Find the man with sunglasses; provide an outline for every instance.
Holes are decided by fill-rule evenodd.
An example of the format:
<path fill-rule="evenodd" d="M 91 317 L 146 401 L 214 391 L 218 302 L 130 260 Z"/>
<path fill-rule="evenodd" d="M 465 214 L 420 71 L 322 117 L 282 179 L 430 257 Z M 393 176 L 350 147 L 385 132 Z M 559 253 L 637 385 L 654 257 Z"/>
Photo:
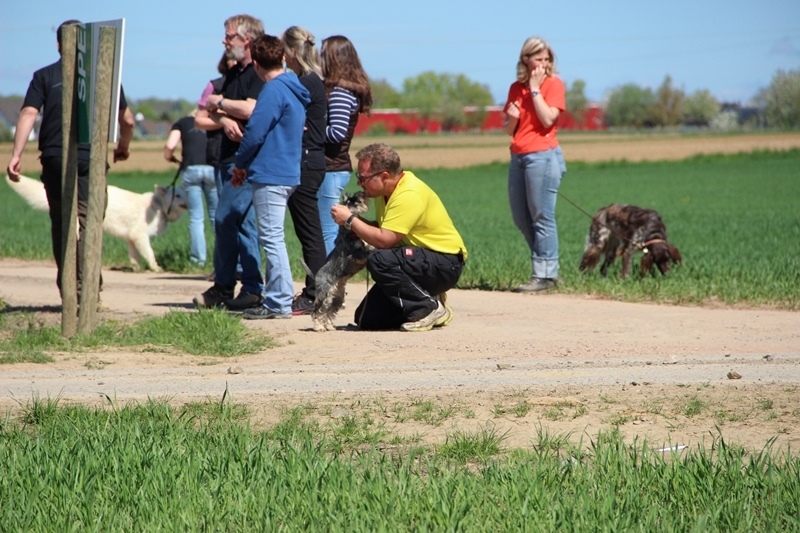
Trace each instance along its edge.
<path fill-rule="evenodd" d="M 376 222 L 367 221 L 350 213 L 349 209 L 341 204 L 333 206 L 331 214 L 335 222 L 376 248 L 368 257 L 367 268 L 375 283 L 355 312 L 355 321 L 361 329 L 375 330 L 396 329 L 407 331 L 425 331 L 448 324 L 453 319 L 453 311 L 446 301 L 446 291 L 455 286 L 461 274 L 467 254 L 465 245 L 440 199 L 432 189 L 412 173 L 402 169 L 399 155 L 390 147 L 380 142 L 363 147 L 356 155 L 358 184 L 368 196 L 375 199 Z"/>
<path fill-rule="evenodd" d="M 257 38 L 264 34 L 263 23 L 258 19 L 248 15 L 235 15 L 225 21 L 225 36 L 222 42 L 225 47 L 226 58 L 238 61 L 226 74 L 220 94 L 208 95 L 205 109 L 199 109 L 195 119 L 196 128 L 209 131 L 222 129 L 224 134 L 220 150 L 219 180 L 219 198 L 215 215 L 214 285 L 192 300 L 197 308 L 224 308 L 236 312 L 259 306 L 263 300 L 263 279 L 261 275 L 261 254 L 258 244 L 258 235 L 252 202 L 252 191 L 249 184 L 239 187 L 232 186 L 231 181 L 235 155 L 264 83 L 258 76 L 253 66 L 250 45 Z M 241 265 L 241 288 L 238 296 L 233 298 L 237 279 L 237 264 Z"/>

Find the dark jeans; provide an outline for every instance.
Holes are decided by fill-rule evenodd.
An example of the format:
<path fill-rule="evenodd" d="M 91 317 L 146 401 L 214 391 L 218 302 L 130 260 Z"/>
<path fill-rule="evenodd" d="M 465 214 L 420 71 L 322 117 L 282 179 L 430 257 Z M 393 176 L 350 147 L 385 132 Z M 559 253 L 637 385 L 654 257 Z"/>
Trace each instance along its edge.
<path fill-rule="evenodd" d="M 263 291 L 263 278 L 261 274 L 261 253 L 258 241 L 258 233 L 255 220 L 255 211 L 252 206 L 252 186 L 246 182 L 240 187 L 231 186 L 232 171 L 234 164 L 223 164 L 219 171 L 222 185 L 219 191 L 220 196 L 215 215 L 215 239 L 214 260 L 215 284 L 228 290 L 233 290 L 236 284 L 237 272 L 237 262 L 242 268 L 241 279 L 242 289 L 252 294 L 261 295 Z"/>
<path fill-rule="evenodd" d="M 397 329 L 404 323 L 419 320 L 434 311 L 438 304 L 438 295 L 454 287 L 462 272 L 464 263 L 461 255 L 445 254 L 418 247 L 402 247 L 372 251 L 367 262 L 367 268 L 375 283 L 355 312 L 355 321 L 361 329 L 374 330 Z"/>
<path fill-rule="evenodd" d="M 42 169 L 41 180 L 45 189 L 49 207 L 49 214 L 51 222 L 51 239 L 53 255 L 57 266 L 57 285 L 60 292 L 63 261 L 62 240 L 62 157 L 41 157 Z M 77 203 L 79 230 L 76 262 L 77 266 L 77 290 L 79 295 L 81 290 L 83 266 L 81 258 L 83 254 L 84 244 L 83 238 L 86 222 L 89 193 L 89 161 L 78 160 L 78 198 Z M 101 273 L 100 280 L 100 290 L 103 283 Z M 107 194 L 103 204 L 107 207 Z"/>
<path fill-rule="evenodd" d="M 311 170 L 303 168 L 301 172 L 301 183 L 289 198 L 288 205 L 295 231 L 302 248 L 303 260 L 312 273 L 316 274 L 326 261 L 326 251 L 321 227 L 317 196 L 317 192 L 325 175 L 325 170 Z M 313 300 L 315 296 L 315 283 L 313 275 L 306 275 L 305 282 L 304 295 Z"/>

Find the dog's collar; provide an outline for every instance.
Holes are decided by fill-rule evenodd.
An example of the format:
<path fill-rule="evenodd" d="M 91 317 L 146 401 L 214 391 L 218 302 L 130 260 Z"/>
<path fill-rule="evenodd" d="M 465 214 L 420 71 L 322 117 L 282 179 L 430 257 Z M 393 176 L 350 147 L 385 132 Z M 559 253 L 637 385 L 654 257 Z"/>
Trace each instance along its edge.
<path fill-rule="evenodd" d="M 641 245 L 641 249 L 642 249 L 644 253 L 648 253 L 648 246 L 652 244 L 658 243 L 662 243 L 667 242 L 663 239 L 657 238 L 656 239 L 652 239 L 645 242 Z"/>

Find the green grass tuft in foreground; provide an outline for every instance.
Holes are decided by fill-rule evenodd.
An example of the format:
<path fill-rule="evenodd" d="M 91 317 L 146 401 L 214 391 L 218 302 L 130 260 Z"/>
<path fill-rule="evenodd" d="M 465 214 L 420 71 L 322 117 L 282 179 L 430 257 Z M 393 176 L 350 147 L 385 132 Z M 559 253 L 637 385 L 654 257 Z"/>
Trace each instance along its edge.
<path fill-rule="evenodd" d="M 385 446 L 383 439 L 366 445 L 341 428 L 354 423 L 344 419 L 322 428 L 304 423 L 302 410 L 294 410 L 276 427 L 258 432 L 250 427 L 243 409 L 209 401 L 207 406 L 172 407 L 159 401 L 100 409 L 81 406 L 57 406 L 58 400 L 33 399 L 18 420 L 8 417 L 0 423 L 0 464 L 5 465 L 0 481 L 0 529 L 12 531 L 114 530 L 359 531 L 587 531 L 796 531 L 800 526 L 800 458 L 773 450 L 770 443 L 760 452 L 749 454 L 717 437 L 710 447 L 666 454 L 644 442 L 624 443 L 618 432 L 600 433 L 585 446 L 553 445 L 558 439 L 548 435 L 547 445 L 534 443 L 530 449 L 505 451 L 498 447 L 502 438 L 490 431 L 449 436 L 447 445 L 437 448 Z"/>
<path fill-rule="evenodd" d="M 89 335 L 77 335 L 70 339 L 62 338 L 60 326 L 46 326 L 29 317 L 27 328 L 11 329 L 7 339 L 0 341 L 0 364 L 23 362 L 45 363 L 54 361 L 46 352 L 81 352 L 102 348 L 138 346 L 145 350 L 156 350 L 168 353 L 187 353 L 193 355 L 227 357 L 256 353 L 275 346 L 276 342 L 267 336 L 248 330 L 239 318 L 217 310 L 206 310 L 199 312 L 170 311 L 163 316 L 146 318 L 131 324 L 109 321 L 102 323 Z"/>

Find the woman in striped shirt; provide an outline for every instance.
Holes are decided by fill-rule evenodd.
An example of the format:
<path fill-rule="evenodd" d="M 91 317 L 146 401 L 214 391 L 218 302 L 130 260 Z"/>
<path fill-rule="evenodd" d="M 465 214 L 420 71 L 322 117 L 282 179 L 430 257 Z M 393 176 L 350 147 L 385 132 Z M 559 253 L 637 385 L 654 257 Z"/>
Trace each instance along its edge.
<path fill-rule="evenodd" d="M 336 35 L 322 40 L 321 55 L 325 87 L 328 99 L 327 120 L 325 135 L 325 147 L 326 171 L 324 180 L 318 192 L 318 203 L 326 251 L 329 255 L 334 246 L 334 242 L 339 228 L 331 216 L 331 207 L 339 203 L 342 191 L 349 181 L 352 170 L 349 148 L 360 113 L 369 113 L 372 105 L 372 96 L 369 81 L 352 42 L 344 36 Z"/>

